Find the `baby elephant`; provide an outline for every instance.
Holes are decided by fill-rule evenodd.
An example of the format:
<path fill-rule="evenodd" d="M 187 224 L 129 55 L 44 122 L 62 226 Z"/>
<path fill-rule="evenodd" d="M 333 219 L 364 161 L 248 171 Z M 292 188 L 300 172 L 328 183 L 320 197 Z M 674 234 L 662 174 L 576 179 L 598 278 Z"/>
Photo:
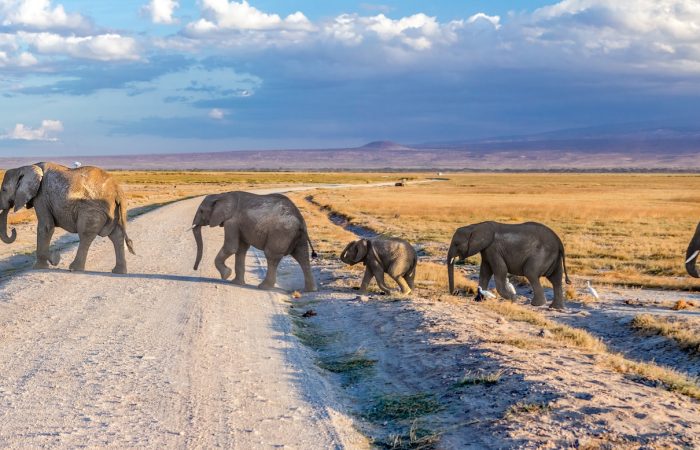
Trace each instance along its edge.
<path fill-rule="evenodd" d="M 403 239 L 393 238 L 379 238 L 370 240 L 364 239 L 355 241 L 348 244 L 341 254 L 341 260 L 345 263 L 351 265 L 363 262 L 366 268 L 359 292 L 365 292 L 373 275 L 380 289 L 387 295 L 390 290 L 383 279 L 386 272 L 400 286 L 402 294 L 410 294 L 413 290 L 417 260 L 417 255 L 412 245 Z"/>

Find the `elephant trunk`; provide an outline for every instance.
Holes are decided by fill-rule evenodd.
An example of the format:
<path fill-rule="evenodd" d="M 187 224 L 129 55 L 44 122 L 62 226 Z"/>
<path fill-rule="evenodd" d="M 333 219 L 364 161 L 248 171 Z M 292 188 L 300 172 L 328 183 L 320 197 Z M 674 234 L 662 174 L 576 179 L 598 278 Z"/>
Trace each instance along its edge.
<path fill-rule="evenodd" d="M 203 250 L 203 242 L 201 230 L 201 225 L 195 225 L 192 229 L 197 246 L 197 250 L 196 259 L 194 266 L 194 270 L 197 270 L 202 258 Z"/>
<path fill-rule="evenodd" d="M 455 255 L 452 249 L 448 252 L 447 261 L 448 278 L 449 290 L 450 295 L 454 294 L 455 290 L 454 281 L 454 267 Z"/>
<path fill-rule="evenodd" d="M 0 240 L 5 243 L 10 244 L 14 242 L 17 236 L 16 229 L 12 229 L 11 235 L 8 235 L 7 229 L 7 225 L 9 212 L 9 207 L 0 212 Z"/>
<path fill-rule="evenodd" d="M 700 274 L 699 274 L 696 266 L 698 255 L 700 255 L 700 224 L 698 224 L 696 231 L 687 249 L 686 256 L 686 269 L 689 275 L 696 278 L 700 278 Z"/>

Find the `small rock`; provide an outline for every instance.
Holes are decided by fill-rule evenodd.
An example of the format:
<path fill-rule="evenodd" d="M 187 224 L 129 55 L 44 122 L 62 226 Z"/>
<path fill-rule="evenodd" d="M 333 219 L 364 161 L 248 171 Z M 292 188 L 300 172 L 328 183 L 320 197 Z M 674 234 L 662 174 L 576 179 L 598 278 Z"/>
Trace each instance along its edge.
<path fill-rule="evenodd" d="M 312 317 L 317 315 L 317 313 L 312 309 L 308 309 L 304 314 L 303 312 L 302 317 L 307 318 Z"/>
<path fill-rule="evenodd" d="M 496 320 L 497 323 L 500 324 L 506 324 L 507 322 L 507 320 L 502 317 L 499 316 Z"/>
<path fill-rule="evenodd" d="M 298 299 L 302 297 L 302 294 L 298 291 L 294 291 L 291 296 L 295 299 Z"/>
<path fill-rule="evenodd" d="M 543 328 L 539 331 L 538 336 L 543 338 L 547 338 L 551 337 L 551 332 Z"/>
<path fill-rule="evenodd" d="M 354 299 L 360 301 L 365 302 L 369 301 L 369 297 L 365 295 L 359 295 Z"/>

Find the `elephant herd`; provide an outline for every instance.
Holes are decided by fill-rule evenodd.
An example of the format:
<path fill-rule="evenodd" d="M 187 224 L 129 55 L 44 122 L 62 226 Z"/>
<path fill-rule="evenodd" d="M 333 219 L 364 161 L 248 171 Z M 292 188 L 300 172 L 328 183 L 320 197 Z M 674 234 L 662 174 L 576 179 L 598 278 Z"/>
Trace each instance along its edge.
<path fill-rule="evenodd" d="M 120 274 L 128 273 L 124 247 L 134 254 L 133 245 L 126 232 L 126 206 L 125 197 L 117 182 L 102 169 L 86 166 L 70 168 L 47 161 L 5 171 L 0 193 L 0 240 L 9 244 L 16 240 L 16 229 L 8 233 L 8 216 L 10 209 L 34 208 L 38 219 L 36 262 L 34 266 L 40 270 L 59 263 L 59 254 L 50 252 L 50 241 L 56 226 L 79 235 L 78 252 L 69 267 L 71 271 L 84 271 L 88 249 L 96 236 L 108 236 L 114 245 L 116 263 L 112 272 Z M 224 242 L 214 261 L 222 279 L 227 279 L 234 273 L 233 284 L 245 285 L 245 260 L 247 251 L 252 246 L 264 252 L 267 260 L 267 273 L 259 288 L 275 287 L 278 263 L 285 256 L 290 255 L 300 264 L 304 275 L 306 292 L 317 290 L 308 256 L 316 257 L 304 219 L 297 207 L 286 197 L 280 194 L 260 195 L 238 191 L 206 196 L 195 213 L 192 228 L 197 247 L 194 269 L 198 269 L 203 253 L 202 226 L 224 227 Z M 546 277 L 553 286 L 554 297 L 550 307 L 563 308 L 563 281 L 570 284 L 567 272 L 564 245 L 554 231 L 539 223 L 506 224 L 494 222 L 484 222 L 458 228 L 453 235 L 446 258 L 450 293 L 454 293 L 454 263 L 480 253 L 481 257 L 479 287 L 484 291 L 494 276 L 498 294 L 507 299 L 514 299 L 514 293 L 507 288 L 507 274 L 526 276 L 533 290 L 532 306 L 540 306 L 547 303 L 540 277 Z M 360 289 L 364 293 L 373 277 L 383 292 L 390 292 L 383 276 L 387 273 L 399 286 L 403 294 L 410 294 L 413 288 L 418 260 L 415 249 L 406 240 L 394 238 L 360 239 L 349 243 L 339 257 L 344 263 L 352 265 L 362 262 L 366 266 Z M 700 223 L 687 249 L 686 269 L 691 276 L 699 277 L 696 264 L 700 251 Z M 234 272 L 226 264 L 227 258 L 235 254 Z"/>

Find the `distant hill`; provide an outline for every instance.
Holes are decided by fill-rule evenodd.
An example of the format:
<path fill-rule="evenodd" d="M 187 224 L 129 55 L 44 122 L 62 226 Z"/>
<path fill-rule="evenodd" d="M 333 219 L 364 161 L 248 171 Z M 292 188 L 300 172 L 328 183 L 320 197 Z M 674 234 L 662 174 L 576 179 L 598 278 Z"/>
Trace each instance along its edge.
<path fill-rule="evenodd" d="M 627 126 L 609 126 L 557 131 L 539 134 L 464 141 L 438 142 L 408 145 L 386 140 L 372 142 L 356 148 L 235 151 L 169 154 L 26 158 L 0 158 L 0 168 L 14 167 L 40 160 L 52 160 L 71 166 L 76 159 L 84 165 L 95 165 L 112 169 L 175 170 L 179 169 L 194 170 L 387 170 L 545 170 L 687 170 L 700 171 L 700 129 Z"/>

